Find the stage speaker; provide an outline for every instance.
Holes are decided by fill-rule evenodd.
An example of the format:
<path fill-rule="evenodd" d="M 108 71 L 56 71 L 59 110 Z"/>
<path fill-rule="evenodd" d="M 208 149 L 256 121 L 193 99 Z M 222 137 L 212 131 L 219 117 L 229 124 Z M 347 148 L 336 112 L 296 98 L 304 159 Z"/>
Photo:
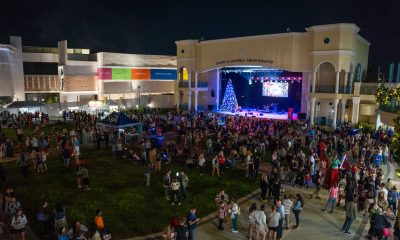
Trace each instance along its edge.
<path fill-rule="evenodd" d="M 253 115 L 253 112 L 250 112 L 249 115 Z"/>
<path fill-rule="evenodd" d="M 265 114 L 261 113 L 258 115 L 262 116 Z"/>
<path fill-rule="evenodd" d="M 247 117 L 247 113 L 245 113 L 245 117 Z"/>
<path fill-rule="evenodd" d="M 306 113 L 300 112 L 298 114 L 298 119 L 301 120 L 306 120 Z"/>

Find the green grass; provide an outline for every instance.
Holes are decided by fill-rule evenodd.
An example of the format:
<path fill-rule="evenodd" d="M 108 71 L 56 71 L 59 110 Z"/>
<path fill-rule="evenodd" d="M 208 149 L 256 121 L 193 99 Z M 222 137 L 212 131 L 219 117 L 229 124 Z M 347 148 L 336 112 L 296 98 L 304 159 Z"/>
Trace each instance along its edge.
<path fill-rule="evenodd" d="M 163 167 L 163 173 L 151 174 L 151 188 L 144 187 L 143 166 L 133 165 L 124 160 L 112 160 L 111 151 L 99 151 L 93 148 L 82 147 L 82 157 L 87 161 L 90 179 L 90 191 L 84 192 L 76 188 L 76 176 L 74 171 L 68 171 L 63 168 L 61 159 L 57 157 L 50 158 L 48 162 L 49 171 L 44 175 L 37 175 L 33 173 L 26 179 L 22 178 L 15 162 L 5 164 L 7 177 L 16 189 L 16 194 L 20 201 L 34 231 L 40 236 L 42 227 L 36 221 L 36 212 L 42 201 L 48 201 L 52 209 L 57 201 L 63 202 L 67 210 L 67 220 L 70 225 L 75 221 L 79 221 L 88 226 L 94 219 L 95 211 L 98 207 L 103 210 L 105 224 L 112 232 L 115 239 L 137 236 L 161 231 L 169 222 L 173 212 L 177 212 L 179 216 L 185 216 L 190 206 L 197 206 L 200 216 L 205 216 L 216 210 L 214 200 L 217 193 L 223 189 L 232 197 L 239 198 L 249 193 L 257 188 L 257 184 L 246 179 L 242 171 L 235 174 L 228 172 L 221 178 L 211 177 L 209 168 L 205 171 L 205 175 L 200 176 L 197 169 L 186 169 L 179 163 L 175 163 L 171 167 L 174 171 L 185 170 L 189 177 L 189 196 L 180 207 L 173 208 L 165 199 L 162 184 L 162 177 L 167 168 Z"/>

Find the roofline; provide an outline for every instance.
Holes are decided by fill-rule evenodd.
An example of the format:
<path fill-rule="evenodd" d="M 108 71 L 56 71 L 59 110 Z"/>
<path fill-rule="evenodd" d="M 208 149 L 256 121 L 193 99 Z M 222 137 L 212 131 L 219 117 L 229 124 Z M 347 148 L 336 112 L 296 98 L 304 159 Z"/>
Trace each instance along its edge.
<path fill-rule="evenodd" d="M 176 60 L 176 56 L 174 55 L 163 55 L 147 54 L 140 54 L 130 53 L 126 53 L 110 52 L 98 52 L 94 53 L 91 54 L 98 54 L 102 53 L 102 54 L 106 53 L 111 54 L 118 54 L 127 55 L 144 56 L 149 56 L 160 57 L 164 57 L 175 58 Z"/>
<path fill-rule="evenodd" d="M 5 48 L 10 50 L 14 52 L 16 49 L 15 47 L 9 44 L 0 44 L 0 48 L 4 48 L 3 49 Z"/>
<path fill-rule="evenodd" d="M 331 24 L 321 25 L 317 25 L 306 28 L 304 29 L 308 32 L 313 31 L 319 32 L 317 31 L 322 31 L 338 29 L 350 29 L 358 33 L 360 30 L 360 29 L 356 24 L 352 23 L 339 23 L 335 24 Z"/>

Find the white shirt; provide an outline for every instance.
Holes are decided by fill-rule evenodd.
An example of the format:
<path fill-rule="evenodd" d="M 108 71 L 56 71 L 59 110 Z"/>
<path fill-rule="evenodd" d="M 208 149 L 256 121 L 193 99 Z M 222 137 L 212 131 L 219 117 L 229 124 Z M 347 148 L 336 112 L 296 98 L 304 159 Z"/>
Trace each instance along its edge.
<path fill-rule="evenodd" d="M 267 226 L 266 220 L 266 216 L 265 212 L 260 210 L 261 211 L 257 211 L 255 215 L 256 219 L 256 223 L 258 223 L 257 227 L 260 228 L 266 228 Z"/>
<path fill-rule="evenodd" d="M 384 192 L 384 198 L 387 202 L 388 190 L 385 188 L 384 188 L 380 190 L 380 192 Z"/>

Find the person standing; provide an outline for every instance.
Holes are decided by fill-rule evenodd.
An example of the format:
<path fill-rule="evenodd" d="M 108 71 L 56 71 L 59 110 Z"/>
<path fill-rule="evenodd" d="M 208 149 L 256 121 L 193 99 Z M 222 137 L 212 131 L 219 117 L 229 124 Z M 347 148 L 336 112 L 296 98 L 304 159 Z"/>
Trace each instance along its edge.
<path fill-rule="evenodd" d="M 25 177 L 27 177 L 29 172 L 29 164 L 26 157 L 24 153 L 21 153 L 20 157 L 17 161 L 16 164 L 20 167 L 22 176 Z"/>
<path fill-rule="evenodd" d="M 173 197 L 172 205 L 176 204 L 174 203 L 176 202 L 179 206 L 181 205 L 180 200 L 180 183 L 177 178 L 173 178 L 171 183 L 172 199 Z"/>
<path fill-rule="evenodd" d="M 212 160 L 212 175 L 213 177 L 215 172 L 216 172 L 218 177 L 220 176 L 219 164 L 217 154 Z"/>
<path fill-rule="evenodd" d="M 231 203 L 231 210 L 232 228 L 232 232 L 234 233 L 238 233 L 238 217 L 240 213 L 240 209 L 238 205 L 234 199 L 232 199 Z"/>
<path fill-rule="evenodd" d="M 163 180 L 163 185 L 165 196 L 167 200 L 170 200 L 170 194 L 171 178 L 171 170 L 168 170 L 168 171 L 164 177 Z"/>
<path fill-rule="evenodd" d="M 293 205 L 293 202 L 291 201 L 291 197 L 285 194 L 283 199 L 282 204 L 284 207 L 285 217 L 285 221 L 286 229 L 289 229 L 290 223 L 290 215 L 291 209 Z"/>
<path fill-rule="evenodd" d="M 256 223 L 256 219 L 257 207 L 256 203 L 253 203 L 250 208 L 249 211 L 249 215 L 248 220 L 249 218 L 248 229 L 248 239 L 252 239 L 253 233 L 253 231 L 255 227 Z"/>
<path fill-rule="evenodd" d="M 25 228 L 27 224 L 27 219 L 25 215 L 23 213 L 21 209 L 20 208 L 12 218 L 11 223 L 11 232 L 16 235 L 19 236 L 19 239 L 24 240 L 25 240 Z"/>
<path fill-rule="evenodd" d="M 150 163 L 146 162 L 144 168 L 145 183 L 146 187 L 150 187 L 150 182 L 151 174 L 150 176 L 151 170 L 151 168 Z"/>
<path fill-rule="evenodd" d="M 341 230 L 348 234 L 351 234 L 349 230 L 353 221 L 356 217 L 357 210 L 357 206 L 354 201 L 348 201 L 345 206 L 346 210 L 346 218 Z"/>
<path fill-rule="evenodd" d="M 188 236 L 188 240 L 194 240 L 195 231 L 197 224 L 200 220 L 197 215 L 197 211 L 195 207 L 192 207 L 189 212 L 187 216 L 188 232 L 189 232 Z"/>
<path fill-rule="evenodd" d="M 331 207 L 331 210 L 328 212 L 332 214 L 334 210 L 334 208 L 337 198 L 339 190 L 339 189 L 336 183 L 334 183 L 334 185 L 330 188 L 329 193 L 329 197 L 325 207 L 322 211 L 326 211 L 328 207 Z"/>
<path fill-rule="evenodd" d="M 280 213 L 280 217 L 278 226 L 277 231 L 277 239 L 281 239 L 283 234 L 283 221 L 285 217 L 285 209 L 280 199 L 279 198 L 276 202 L 276 211 Z"/>
<path fill-rule="evenodd" d="M 179 175 L 180 181 L 182 198 L 185 199 L 187 198 L 187 191 L 189 180 L 188 176 L 183 172 L 185 171 L 181 171 L 180 176 Z"/>
<path fill-rule="evenodd" d="M 188 238 L 188 233 L 186 223 L 186 219 L 184 218 L 182 218 L 179 225 L 177 226 L 175 230 L 176 232 L 176 240 L 187 240 Z"/>
<path fill-rule="evenodd" d="M 222 230 L 223 232 L 224 228 L 224 221 L 226 216 L 227 208 L 226 210 L 226 205 L 222 200 L 220 203 L 219 201 L 218 218 L 218 230 Z"/>
<path fill-rule="evenodd" d="M 268 179 L 267 175 L 263 174 L 260 180 L 261 197 L 261 202 L 266 202 L 267 198 L 267 194 L 269 187 Z"/>
<path fill-rule="evenodd" d="M 291 228 L 296 229 L 297 229 L 299 225 L 300 221 L 299 215 L 300 217 L 300 212 L 301 212 L 304 206 L 304 201 L 301 195 L 299 194 L 296 195 L 296 200 L 294 204 L 293 211 L 293 212 L 295 216 L 296 221 L 296 225 Z"/>

